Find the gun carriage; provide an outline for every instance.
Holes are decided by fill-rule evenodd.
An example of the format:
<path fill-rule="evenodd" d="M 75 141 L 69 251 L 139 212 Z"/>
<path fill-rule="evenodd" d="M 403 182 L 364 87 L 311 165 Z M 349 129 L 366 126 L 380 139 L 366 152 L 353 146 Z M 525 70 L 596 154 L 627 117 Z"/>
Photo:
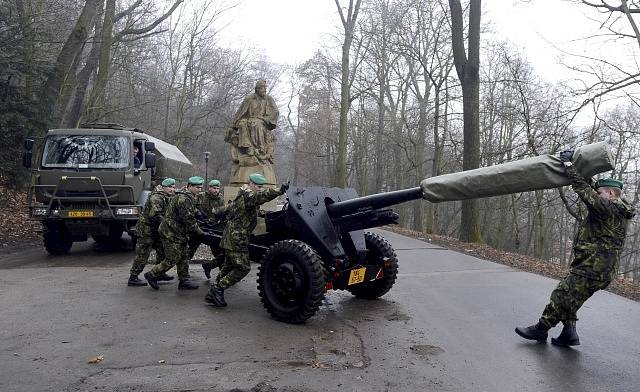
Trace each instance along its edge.
<path fill-rule="evenodd" d="M 403 202 L 420 199 L 436 202 L 494 196 L 518 192 L 555 188 L 569 183 L 561 163 L 556 155 L 544 155 L 494 166 L 429 178 L 422 181 L 419 187 L 361 197 L 352 189 L 291 186 L 287 192 L 287 202 L 280 211 L 265 213 L 266 233 L 252 236 L 250 243 L 251 259 L 260 262 L 257 281 L 259 294 L 263 305 L 273 318 L 287 323 L 302 323 L 317 312 L 327 290 L 347 290 L 358 298 L 375 299 L 385 295 L 394 285 L 398 271 L 398 258 L 390 244 L 382 236 L 363 230 L 398 222 L 398 215 L 389 207 Z M 588 177 L 612 169 L 613 159 L 605 143 L 597 143 L 579 148 L 574 155 L 574 164 L 579 172 Z M 219 246 L 223 226 L 204 226 L 208 244 Z"/>

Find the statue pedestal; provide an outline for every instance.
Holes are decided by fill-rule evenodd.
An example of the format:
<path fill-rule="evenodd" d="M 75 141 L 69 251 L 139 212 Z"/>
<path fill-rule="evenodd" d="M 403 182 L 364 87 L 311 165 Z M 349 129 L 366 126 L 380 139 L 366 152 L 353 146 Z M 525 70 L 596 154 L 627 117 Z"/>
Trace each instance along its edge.
<path fill-rule="evenodd" d="M 247 182 L 250 174 L 255 173 L 261 174 L 268 180 L 266 185 L 275 186 L 277 183 L 274 169 L 271 164 L 262 164 L 241 166 L 234 163 L 231 169 L 230 186 L 238 188 Z M 234 199 L 237 192 L 237 190 L 234 194 Z"/>
<path fill-rule="evenodd" d="M 239 191 L 240 187 L 238 186 L 225 186 L 224 189 L 224 203 L 227 204 L 235 199 Z M 256 226 L 253 232 L 254 235 L 266 234 L 266 226 L 264 218 L 258 217 Z M 261 205 L 260 209 L 267 211 L 277 211 L 280 209 L 277 202 L 279 198 L 275 199 Z"/>

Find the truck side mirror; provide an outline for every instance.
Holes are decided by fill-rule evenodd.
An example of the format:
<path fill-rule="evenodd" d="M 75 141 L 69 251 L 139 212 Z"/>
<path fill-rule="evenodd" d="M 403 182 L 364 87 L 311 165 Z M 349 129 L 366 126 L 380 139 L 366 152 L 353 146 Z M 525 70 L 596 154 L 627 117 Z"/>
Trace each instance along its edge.
<path fill-rule="evenodd" d="M 25 139 L 24 142 L 24 149 L 27 151 L 32 151 L 32 150 L 34 146 L 34 142 L 35 143 L 33 139 Z"/>
<path fill-rule="evenodd" d="M 145 145 L 145 151 L 149 152 L 151 151 L 155 151 L 155 143 L 150 141 L 145 141 L 144 147 Z"/>
<path fill-rule="evenodd" d="M 145 154 L 145 167 L 148 169 L 154 168 L 156 165 L 156 156 L 154 153 L 148 152 L 146 153 Z"/>
<path fill-rule="evenodd" d="M 23 152 L 22 161 L 23 166 L 28 169 L 30 169 L 32 164 L 32 151 L 28 150 Z"/>

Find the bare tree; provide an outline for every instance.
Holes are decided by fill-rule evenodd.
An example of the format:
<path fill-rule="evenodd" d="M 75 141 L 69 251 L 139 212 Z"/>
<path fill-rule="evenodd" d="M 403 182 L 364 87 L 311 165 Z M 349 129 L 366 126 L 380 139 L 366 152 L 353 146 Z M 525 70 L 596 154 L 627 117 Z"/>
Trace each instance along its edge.
<path fill-rule="evenodd" d="M 463 11 L 459 0 L 449 0 L 451 15 L 453 53 L 456 70 L 461 84 L 463 95 L 464 139 L 463 162 L 463 170 L 471 170 L 479 167 L 480 161 L 479 120 L 479 92 L 480 36 L 481 0 L 470 0 L 469 16 L 468 57 L 465 52 L 463 26 Z M 460 227 L 460 239 L 467 242 L 482 242 L 482 235 L 480 231 L 477 204 L 477 200 L 467 200 L 462 202 L 462 211 Z"/>
<path fill-rule="evenodd" d="M 346 17 L 339 0 L 335 0 L 336 5 L 343 25 L 345 37 L 342 46 L 341 77 L 340 123 L 338 139 L 337 158 L 334 182 L 335 186 L 344 187 L 347 185 L 347 118 L 350 105 L 352 100 L 350 94 L 350 89 L 352 82 L 350 79 L 350 56 L 351 46 L 353 41 L 356 22 L 360 8 L 361 0 L 356 0 L 354 5 L 354 0 L 349 0 Z"/>

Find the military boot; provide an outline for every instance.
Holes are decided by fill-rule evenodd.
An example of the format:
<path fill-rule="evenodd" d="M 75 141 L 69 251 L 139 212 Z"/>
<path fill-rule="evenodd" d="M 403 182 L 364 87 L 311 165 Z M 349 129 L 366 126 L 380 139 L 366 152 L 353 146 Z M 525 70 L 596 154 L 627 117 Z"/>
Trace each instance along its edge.
<path fill-rule="evenodd" d="M 224 289 L 214 284 L 210 286 L 210 290 L 205 297 L 205 301 L 209 304 L 216 307 L 226 307 L 227 304 L 224 298 Z"/>
<path fill-rule="evenodd" d="M 128 282 L 128 286 L 132 286 L 136 287 L 141 286 L 147 286 L 147 283 L 143 281 L 136 275 L 131 274 L 129 279 Z"/>
<path fill-rule="evenodd" d="M 170 276 L 165 273 L 167 272 L 165 272 L 156 277 L 157 282 L 158 281 L 172 281 L 174 278 L 174 276 Z"/>
<path fill-rule="evenodd" d="M 199 286 L 190 282 L 190 280 L 186 279 L 179 281 L 178 289 L 181 290 L 193 290 L 198 289 Z"/>
<path fill-rule="evenodd" d="M 558 346 L 564 346 L 564 347 L 580 345 L 579 337 L 576 331 L 575 322 L 565 322 L 562 330 L 560 334 L 557 338 L 552 338 L 551 343 Z"/>
<path fill-rule="evenodd" d="M 152 275 L 150 271 L 146 273 L 145 272 L 144 277 L 152 288 L 155 290 L 159 290 L 159 287 L 158 282 L 155 276 Z"/>
<path fill-rule="evenodd" d="M 201 264 L 204 271 L 204 273 L 207 279 L 210 279 L 211 277 L 211 270 L 213 269 L 211 265 L 206 263 L 203 263 Z"/>
<path fill-rule="evenodd" d="M 549 327 L 539 321 L 537 324 L 527 327 L 518 327 L 514 330 L 518 335 L 526 339 L 531 340 L 542 341 L 546 341 L 548 334 Z"/>

